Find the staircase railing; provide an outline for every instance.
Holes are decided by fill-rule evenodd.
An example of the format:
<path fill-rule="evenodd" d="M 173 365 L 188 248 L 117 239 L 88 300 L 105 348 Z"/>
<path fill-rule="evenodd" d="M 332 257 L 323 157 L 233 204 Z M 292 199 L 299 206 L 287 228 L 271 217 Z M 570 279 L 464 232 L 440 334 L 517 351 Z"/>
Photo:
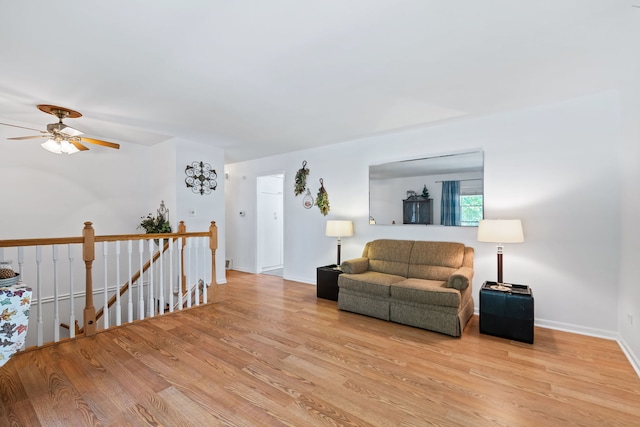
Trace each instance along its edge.
<path fill-rule="evenodd" d="M 180 222 L 177 233 L 112 235 L 96 236 L 91 222 L 86 222 L 81 236 L 75 237 L 0 240 L 0 260 L 16 260 L 21 282 L 32 288 L 33 292 L 27 338 L 27 347 L 39 347 L 47 343 L 83 336 L 90 336 L 113 325 L 118 326 L 124 321 L 128 323 L 205 303 L 217 302 L 218 294 L 215 258 L 217 247 L 217 225 L 212 221 L 208 231 L 187 233 L 184 222 Z M 81 248 L 83 265 L 77 263 L 75 257 L 77 249 Z M 84 275 L 84 290 L 75 290 L 75 283 L 82 280 Z M 94 299 L 100 294 L 103 301 L 96 310 Z M 76 321 L 76 313 L 81 308 L 82 318 Z M 68 332 L 68 337 L 61 337 L 61 329 Z M 60 256 L 66 246 L 66 260 Z M 67 264 L 67 269 L 60 268 L 60 263 Z M 83 296 L 85 305 L 78 307 Z M 97 257 L 102 258 L 102 263 L 95 262 Z M 123 299 L 126 313 L 123 317 Z M 53 327 L 46 330 L 44 324 Z"/>

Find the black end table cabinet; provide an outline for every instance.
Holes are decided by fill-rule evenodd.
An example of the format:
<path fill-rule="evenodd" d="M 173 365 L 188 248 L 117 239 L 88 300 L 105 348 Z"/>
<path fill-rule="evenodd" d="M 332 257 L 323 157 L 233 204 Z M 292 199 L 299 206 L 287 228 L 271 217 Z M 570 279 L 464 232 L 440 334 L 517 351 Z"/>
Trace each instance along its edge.
<path fill-rule="evenodd" d="M 320 298 L 336 301 L 338 300 L 338 276 L 343 272 L 336 267 L 338 266 L 334 264 L 317 268 L 317 297 Z"/>
<path fill-rule="evenodd" d="M 480 291 L 480 333 L 496 336 L 532 344 L 534 339 L 534 299 L 531 289 L 527 286 L 505 284 L 511 289 L 504 291 L 491 289 L 498 284 L 494 282 L 485 282 Z"/>

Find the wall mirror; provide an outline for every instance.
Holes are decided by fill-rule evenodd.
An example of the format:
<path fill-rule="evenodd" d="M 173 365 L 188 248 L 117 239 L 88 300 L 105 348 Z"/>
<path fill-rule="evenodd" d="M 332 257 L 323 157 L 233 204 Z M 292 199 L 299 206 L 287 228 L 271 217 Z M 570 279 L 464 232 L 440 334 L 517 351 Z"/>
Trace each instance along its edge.
<path fill-rule="evenodd" d="M 470 151 L 373 165 L 369 166 L 370 216 L 370 224 L 384 225 L 401 224 L 418 224 L 452 226 L 477 226 L 479 220 L 483 218 L 483 184 L 484 158 L 483 151 Z"/>

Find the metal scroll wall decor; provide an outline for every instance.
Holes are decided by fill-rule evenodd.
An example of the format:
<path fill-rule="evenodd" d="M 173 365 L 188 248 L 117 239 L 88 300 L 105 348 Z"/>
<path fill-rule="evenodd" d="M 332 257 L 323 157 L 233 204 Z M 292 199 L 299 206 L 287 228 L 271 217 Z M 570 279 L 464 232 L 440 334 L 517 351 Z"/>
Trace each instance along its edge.
<path fill-rule="evenodd" d="M 191 188 L 192 191 L 201 195 L 210 194 L 212 190 L 215 190 L 217 186 L 216 180 L 217 176 L 216 171 L 212 169 L 210 164 L 201 162 L 193 162 L 191 165 L 187 165 L 185 171 L 186 176 L 185 181 L 187 188 Z"/>

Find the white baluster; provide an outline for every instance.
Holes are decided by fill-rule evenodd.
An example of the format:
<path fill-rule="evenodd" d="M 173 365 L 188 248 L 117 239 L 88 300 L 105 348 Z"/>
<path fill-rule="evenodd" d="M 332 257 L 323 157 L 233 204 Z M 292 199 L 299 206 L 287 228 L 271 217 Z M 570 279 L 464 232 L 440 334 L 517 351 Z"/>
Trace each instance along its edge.
<path fill-rule="evenodd" d="M 19 281 L 21 284 L 24 280 L 23 274 L 24 256 L 24 248 L 19 246 L 18 251 L 18 267 L 20 276 Z"/>
<path fill-rule="evenodd" d="M 58 342 L 60 339 L 60 332 L 59 305 L 58 282 L 58 273 L 57 266 L 59 257 L 58 256 L 58 245 L 53 244 L 52 249 L 53 271 L 54 311 L 54 320 L 53 324 L 54 330 L 54 342 Z"/>
<path fill-rule="evenodd" d="M 192 281 L 193 277 L 192 270 L 192 262 L 191 258 L 192 254 L 192 239 L 188 239 L 186 247 L 187 249 L 187 268 L 186 266 L 187 272 L 187 296 L 188 294 L 187 303 L 187 307 L 190 308 L 192 307 Z"/>
<path fill-rule="evenodd" d="M 104 329 L 109 329 L 109 320 L 108 297 L 108 279 L 107 275 L 108 265 L 108 242 L 104 241 L 103 244 L 103 256 L 104 278 L 104 288 L 103 293 L 104 297 L 103 314 L 103 323 Z"/>
<path fill-rule="evenodd" d="M 73 263 L 74 258 L 73 255 L 72 245 L 68 244 L 69 275 L 69 293 L 70 297 L 69 314 L 69 330 L 70 338 L 75 338 L 75 318 L 74 295 L 74 286 Z"/>
<path fill-rule="evenodd" d="M 41 246 L 36 246 L 36 254 L 37 276 L 36 286 L 37 308 L 37 342 L 38 346 L 43 346 L 43 329 L 42 310 L 41 287 L 41 273 L 42 251 Z"/>
<path fill-rule="evenodd" d="M 20 284 L 22 284 L 24 280 L 23 274 L 24 254 L 24 248 L 22 247 L 18 247 L 18 265 L 19 279 L 18 279 Z M 21 346 L 21 350 L 24 350 L 26 346 L 26 339 Z"/>
<path fill-rule="evenodd" d="M 153 239 L 149 239 L 148 244 L 150 257 L 149 261 L 150 261 L 148 277 L 148 290 L 147 288 L 148 294 L 148 316 L 153 318 L 155 309 L 154 298 L 154 280 L 153 273 L 154 265 L 153 261 L 154 245 Z"/>
<path fill-rule="evenodd" d="M 127 243 L 128 261 L 128 279 L 129 283 L 128 296 L 128 321 L 129 323 L 133 322 L 133 303 L 132 298 L 134 285 L 131 280 L 132 276 L 132 257 L 133 249 L 132 245 L 133 241 L 129 240 Z"/>
<path fill-rule="evenodd" d="M 168 290 L 167 292 L 169 300 L 169 312 L 174 312 L 174 300 L 173 285 L 174 281 L 173 272 L 174 260 L 173 256 L 174 252 L 174 242 L 173 238 L 169 238 L 169 275 Z"/>
<path fill-rule="evenodd" d="M 164 276 L 164 272 L 163 261 L 164 255 L 163 251 L 164 247 L 164 239 L 160 238 L 159 241 L 159 245 L 161 253 L 159 260 L 159 285 L 158 290 L 159 288 L 158 302 L 159 308 L 158 310 L 159 314 L 164 314 L 165 310 L 164 289 L 164 282 L 163 280 Z"/>
<path fill-rule="evenodd" d="M 139 267 L 140 275 L 138 281 L 138 319 L 144 319 L 144 311 L 143 288 L 143 268 L 144 246 L 144 240 L 139 240 Z"/>
<path fill-rule="evenodd" d="M 200 303 L 200 299 L 199 278 L 199 264 L 198 260 L 199 258 L 200 238 L 194 238 L 195 242 L 194 243 L 195 249 L 194 247 L 195 275 L 195 304 L 197 307 Z"/>
<path fill-rule="evenodd" d="M 182 260 L 184 255 L 183 252 L 183 247 L 184 237 L 178 239 L 178 245 L 177 243 L 178 253 L 177 261 L 178 265 L 178 283 L 176 284 L 175 291 L 178 297 L 178 306 L 179 310 L 183 310 L 183 299 L 184 295 L 182 293 L 182 279 L 185 275 L 183 268 L 184 266 Z"/>
<path fill-rule="evenodd" d="M 207 269 L 207 257 L 209 249 L 208 248 L 209 239 L 207 237 L 203 237 L 202 266 L 203 288 L 203 301 L 205 304 L 208 300 L 208 287 L 207 283 L 212 283 L 212 280 L 206 281 Z"/>
<path fill-rule="evenodd" d="M 121 311 L 120 290 L 120 252 L 121 254 L 120 245 L 120 241 L 115 241 L 116 263 L 116 278 L 115 282 L 116 286 L 116 326 L 121 326 L 121 316 L 122 315 Z"/>

